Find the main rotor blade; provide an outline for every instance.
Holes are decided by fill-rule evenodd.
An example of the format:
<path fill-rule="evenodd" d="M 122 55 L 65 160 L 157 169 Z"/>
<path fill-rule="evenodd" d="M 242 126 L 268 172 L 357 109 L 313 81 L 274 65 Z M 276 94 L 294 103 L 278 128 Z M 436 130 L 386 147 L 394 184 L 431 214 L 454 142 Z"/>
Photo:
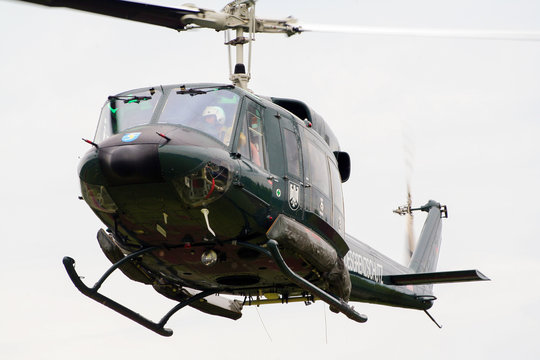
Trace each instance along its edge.
<path fill-rule="evenodd" d="M 118 0 L 18 0 L 26 2 L 53 7 L 63 7 L 95 13 L 140 22 L 171 28 L 177 30 L 183 30 L 187 24 L 182 22 L 181 17 L 188 14 L 196 14 L 201 12 L 201 10 L 173 8 L 134 2 Z"/>
<path fill-rule="evenodd" d="M 300 32 L 316 32 L 339 33 L 344 33 L 366 35 L 401 36 L 418 37 L 458 38 L 483 39 L 497 40 L 528 41 L 540 41 L 540 31 L 486 30 L 459 30 L 449 29 L 395 28 L 373 27 L 342 26 L 338 25 L 304 24 L 300 27 Z"/>

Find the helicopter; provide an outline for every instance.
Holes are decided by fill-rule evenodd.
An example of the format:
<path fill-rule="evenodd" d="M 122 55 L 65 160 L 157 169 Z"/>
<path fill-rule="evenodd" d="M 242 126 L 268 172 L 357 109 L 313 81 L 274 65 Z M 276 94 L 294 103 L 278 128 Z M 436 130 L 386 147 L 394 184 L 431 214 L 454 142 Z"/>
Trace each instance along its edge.
<path fill-rule="evenodd" d="M 181 15 L 182 22 L 161 26 L 190 28 L 207 27 L 217 30 L 235 29 L 237 37 L 227 42 L 236 47 L 237 59 L 231 78 L 233 84 L 182 84 L 141 88 L 110 96 L 103 108 L 95 139 L 86 141 L 93 147 L 82 159 L 79 170 L 82 197 L 108 228 L 98 232 L 98 241 L 107 258 L 114 264 L 93 288 L 87 288 L 73 268 L 74 259 L 64 258 L 64 264 L 72 281 L 84 294 L 162 335 L 173 334 L 163 326 L 174 312 L 188 305 L 210 314 L 236 319 L 241 316 L 241 307 L 250 304 L 323 300 L 335 311 L 341 312 L 358 322 L 365 322 L 367 317 L 356 312 L 347 302 L 363 301 L 428 311 L 435 299 L 431 290 L 434 283 L 488 279 L 477 270 L 437 273 L 436 268 L 442 218 L 447 216 L 447 208 L 433 200 L 414 210 L 410 204 L 397 210 L 400 215 L 422 210 L 429 215 L 409 267 L 401 266 L 345 233 L 341 182 L 349 180 L 351 159 L 340 147 L 328 124 L 307 105 L 298 100 L 258 96 L 247 90 L 248 72 L 243 65 L 243 45 L 251 43 L 243 37 L 244 32 L 279 32 L 292 35 L 303 31 L 290 21 L 264 21 L 253 17 L 253 2 L 232 2 L 222 14 L 194 8 L 171 11 Z M 103 282 L 114 269 L 119 269 L 132 280 L 151 285 L 161 294 L 180 302 L 158 323 L 152 322 L 97 292 Z M 144 5 L 151 15 L 139 17 L 140 4 L 122 1 L 97 2 L 29 1 L 54 6 L 65 6 L 109 15 L 113 13 L 144 22 L 154 21 L 156 14 L 172 14 L 169 8 Z M 217 293 L 244 297 L 242 302 L 212 295 Z M 222 128 L 214 134 L 206 122 L 205 117 Z M 114 5 L 107 10 L 105 3 Z"/>

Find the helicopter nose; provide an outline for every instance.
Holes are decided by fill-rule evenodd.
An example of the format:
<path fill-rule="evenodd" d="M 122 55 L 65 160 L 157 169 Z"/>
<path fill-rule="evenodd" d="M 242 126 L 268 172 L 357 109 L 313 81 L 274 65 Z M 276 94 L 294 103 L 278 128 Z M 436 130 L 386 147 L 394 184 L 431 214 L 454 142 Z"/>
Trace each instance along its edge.
<path fill-rule="evenodd" d="M 131 144 L 127 145 L 112 146 L 99 149 L 98 158 L 104 176 L 110 185 L 120 185 L 163 182 L 164 180 L 162 176 L 158 150 L 158 144 Z"/>
<path fill-rule="evenodd" d="M 232 166 L 229 152 L 219 146 L 217 142 L 202 134 L 184 129 L 147 127 L 135 133 L 119 134 L 108 139 L 100 144 L 97 152 L 100 170 L 107 184 L 113 186 L 150 183 L 161 183 L 171 181 L 184 189 L 191 181 L 198 182 L 195 178 L 209 178 L 210 183 L 214 182 L 214 188 L 219 189 L 219 178 L 223 173 L 227 174 L 225 183 L 229 182 L 228 171 Z M 158 133 L 167 129 L 170 137 L 164 138 Z M 195 191 L 191 187 L 190 192 Z"/>
<path fill-rule="evenodd" d="M 167 138 L 157 134 L 154 128 L 149 129 L 141 129 L 140 135 L 133 140 L 126 134 L 119 134 L 104 141 L 95 149 L 89 151 L 79 165 L 79 174 L 82 186 L 83 196 L 89 205 L 96 210 L 112 213 L 118 210 L 113 189 L 109 187 L 145 184 L 164 185 L 152 188 L 155 194 L 166 194 L 161 198 L 170 197 L 170 190 L 176 191 L 179 200 L 190 207 L 205 206 L 221 198 L 229 189 L 236 171 L 235 162 L 228 151 L 216 141 L 215 144 L 205 135 L 190 131 L 168 132 Z"/>

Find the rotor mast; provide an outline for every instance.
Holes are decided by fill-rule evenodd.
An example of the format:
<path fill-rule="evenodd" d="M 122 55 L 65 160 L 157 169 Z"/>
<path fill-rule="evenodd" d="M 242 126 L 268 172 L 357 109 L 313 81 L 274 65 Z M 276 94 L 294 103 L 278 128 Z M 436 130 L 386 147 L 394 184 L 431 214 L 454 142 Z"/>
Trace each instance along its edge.
<path fill-rule="evenodd" d="M 247 90 L 248 83 L 251 77 L 251 55 L 252 43 L 255 39 L 255 33 L 283 33 L 289 36 L 302 32 L 302 28 L 292 25 L 296 23 L 296 19 L 289 17 L 283 20 L 257 19 L 255 16 L 255 0 L 235 0 L 226 5 L 221 12 L 216 12 L 211 10 L 196 8 L 192 8 L 198 12 L 182 15 L 181 20 L 186 26 L 181 31 L 197 28 L 210 28 L 218 31 L 227 30 L 225 34 L 225 43 L 229 48 L 229 65 L 230 79 L 234 85 Z M 231 46 L 235 46 L 235 54 L 236 56 L 234 70 L 231 65 Z M 244 60 L 244 45 L 248 44 L 248 63 L 247 70 Z M 229 30 L 234 30 L 236 37 L 231 40 Z"/>
<path fill-rule="evenodd" d="M 243 20 L 241 26 L 235 26 L 236 38 L 231 40 L 227 38 L 229 37 L 229 31 L 228 30 L 225 36 L 225 43 L 230 49 L 230 46 L 235 46 L 236 54 L 236 60 L 234 68 L 234 71 L 231 71 L 231 61 L 230 50 L 229 53 L 229 77 L 234 85 L 247 90 L 247 85 L 251 77 L 251 57 L 252 43 L 254 40 L 255 2 L 254 0 L 237 1 L 230 2 L 223 10 L 223 11 L 236 18 Z M 248 62 L 247 73 L 244 61 L 244 45 L 249 43 L 248 54 Z M 247 20 L 248 37 L 244 37 L 244 27 Z"/>
<path fill-rule="evenodd" d="M 238 41 L 234 44 L 225 44 L 229 46 L 234 45 L 236 48 L 236 60 L 234 68 L 234 72 L 230 72 L 229 78 L 235 86 L 238 86 L 244 89 L 247 89 L 247 85 L 251 77 L 251 61 L 248 62 L 247 74 L 244 62 L 244 49 L 245 41 L 249 42 L 249 48 L 248 52 L 250 60 L 251 58 L 251 43 L 253 40 L 251 38 L 252 32 L 249 33 L 250 39 L 246 40 L 246 39 L 243 35 L 243 28 L 236 28 L 236 39 L 232 40 Z M 231 63 L 231 59 L 229 55 L 229 63 Z"/>

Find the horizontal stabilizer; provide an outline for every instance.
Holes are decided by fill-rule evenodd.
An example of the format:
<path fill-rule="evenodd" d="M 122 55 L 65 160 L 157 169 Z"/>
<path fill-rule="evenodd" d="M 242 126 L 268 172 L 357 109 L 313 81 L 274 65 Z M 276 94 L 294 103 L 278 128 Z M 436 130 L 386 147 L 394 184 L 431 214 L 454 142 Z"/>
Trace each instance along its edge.
<path fill-rule="evenodd" d="M 480 281 L 491 280 L 477 270 L 463 270 L 459 271 L 437 272 L 404 274 L 398 275 L 383 275 L 383 283 L 390 285 L 418 285 L 427 284 L 450 283 L 457 282 Z"/>

